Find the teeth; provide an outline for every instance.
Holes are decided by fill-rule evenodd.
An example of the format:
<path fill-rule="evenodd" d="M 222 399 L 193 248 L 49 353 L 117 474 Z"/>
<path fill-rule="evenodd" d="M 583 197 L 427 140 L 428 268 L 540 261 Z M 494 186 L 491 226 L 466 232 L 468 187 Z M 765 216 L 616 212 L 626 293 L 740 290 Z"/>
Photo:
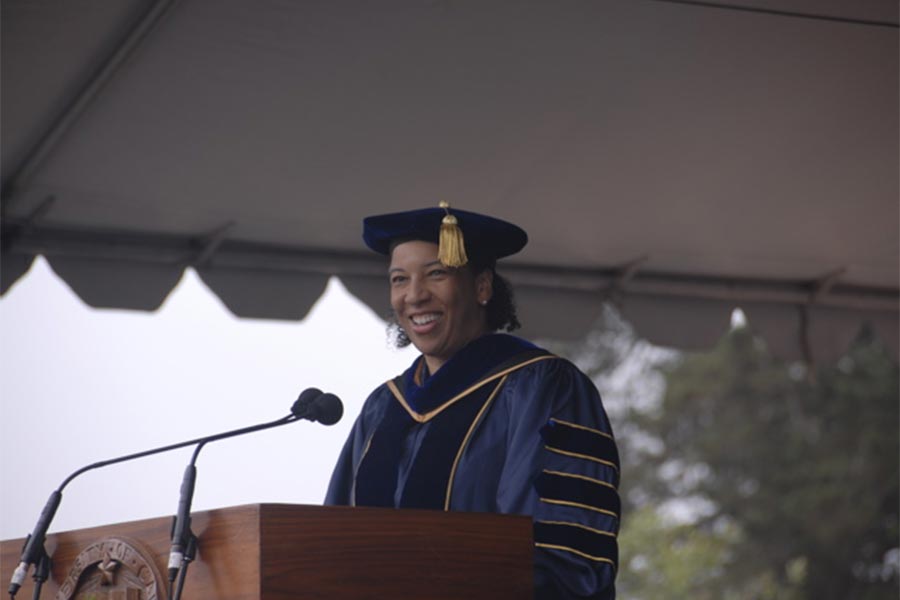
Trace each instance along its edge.
<path fill-rule="evenodd" d="M 440 317 L 436 314 L 427 314 L 425 315 L 418 315 L 411 317 L 412 322 L 416 325 L 424 325 L 436 320 Z"/>

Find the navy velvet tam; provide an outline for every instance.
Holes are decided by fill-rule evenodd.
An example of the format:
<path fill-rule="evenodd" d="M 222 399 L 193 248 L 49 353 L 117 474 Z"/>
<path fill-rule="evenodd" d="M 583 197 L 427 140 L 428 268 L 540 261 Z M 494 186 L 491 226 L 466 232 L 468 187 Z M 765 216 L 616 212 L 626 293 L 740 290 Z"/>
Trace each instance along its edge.
<path fill-rule="evenodd" d="M 437 207 L 371 216 L 363 220 L 363 239 L 369 248 L 380 254 L 389 255 L 394 245 L 402 241 L 419 240 L 442 244 L 444 239 L 441 234 L 442 224 L 446 225 L 448 215 L 455 218 L 455 224 L 461 232 L 464 240 L 465 253 L 472 259 L 479 262 L 490 262 L 517 253 L 526 245 L 528 239 L 525 231 L 514 224 L 486 215 L 451 208 Z"/>

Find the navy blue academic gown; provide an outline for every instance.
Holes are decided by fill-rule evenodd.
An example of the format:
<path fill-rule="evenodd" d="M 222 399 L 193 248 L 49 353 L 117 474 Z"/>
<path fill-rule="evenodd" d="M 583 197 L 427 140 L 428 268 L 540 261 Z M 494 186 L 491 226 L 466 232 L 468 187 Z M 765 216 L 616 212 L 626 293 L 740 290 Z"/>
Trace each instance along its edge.
<path fill-rule="evenodd" d="M 594 384 L 569 362 L 511 335 L 493 334 L 477 339 L 461 350 L 434 375 L 428 377 L 421 355 L 405 373 L 377 388 L 366 401 L 339 458 L 327 492 L 326 504 L 491 512 L 530 515 L 534 522 L 536 598 L 578 598 L 613 599 L 620 507 L 618 493 L 619 459 L 609 423 Z"/>

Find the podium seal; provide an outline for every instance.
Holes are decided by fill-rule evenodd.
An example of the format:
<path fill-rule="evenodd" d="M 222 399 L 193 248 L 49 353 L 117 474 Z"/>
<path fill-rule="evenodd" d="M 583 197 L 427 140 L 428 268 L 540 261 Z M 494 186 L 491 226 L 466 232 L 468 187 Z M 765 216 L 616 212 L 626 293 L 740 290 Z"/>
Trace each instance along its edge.
<path fill-rule="evenodd" d="M 56 594 L 55 600 L 165 600 L 165 584 L 153 560 L 152 553 L 146 550 L 138 541 L 122 537 L 107 537 L 84 548 L 75 559 L 69 573 Z"/>

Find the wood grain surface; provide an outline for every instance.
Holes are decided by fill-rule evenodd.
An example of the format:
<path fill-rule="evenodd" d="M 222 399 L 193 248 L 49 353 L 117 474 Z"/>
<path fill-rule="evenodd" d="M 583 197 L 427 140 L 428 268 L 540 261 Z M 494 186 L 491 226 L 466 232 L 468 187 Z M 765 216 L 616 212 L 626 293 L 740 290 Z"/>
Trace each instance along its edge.
<path fill-rule="evenodd" d="M 531 520 L 526 517 L 477 513 L 261 504 L 194 513 L 192 527 L 199 540 L 198 558 L 190 566 L 183 596 L 184 600 L 231 599 L 237 600 L 332 599 L 412 599 L 519 600 L 532 597 L 532 561 Z M 43 599 L 53 599 L 69 571 L 76 556 L 87 546 L 111 535 L 137 540 L 147 549 L 160 572 L 165 573 L 170 541 L 171 517 L 167 517 L 52 534 L 48 536 L 46 547 L 53 559 L 52 575 L 42 590 Z M 0 581 L 5 588 L 19 559 L 23 539 L 0 541 Z M 31 576 L 18 594 L 19 599 L 32 598 Z"/>

